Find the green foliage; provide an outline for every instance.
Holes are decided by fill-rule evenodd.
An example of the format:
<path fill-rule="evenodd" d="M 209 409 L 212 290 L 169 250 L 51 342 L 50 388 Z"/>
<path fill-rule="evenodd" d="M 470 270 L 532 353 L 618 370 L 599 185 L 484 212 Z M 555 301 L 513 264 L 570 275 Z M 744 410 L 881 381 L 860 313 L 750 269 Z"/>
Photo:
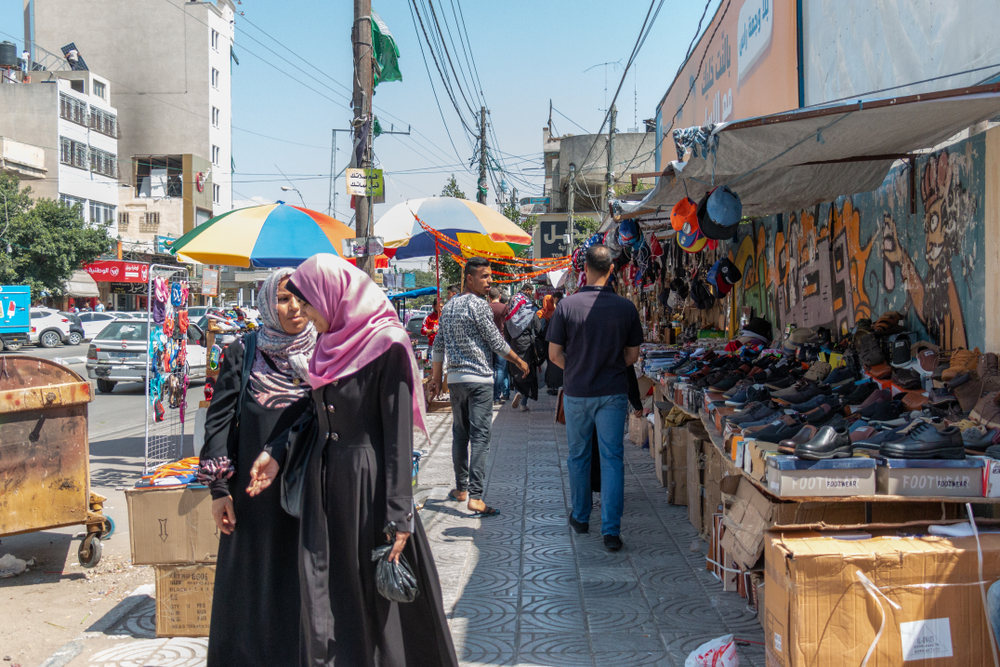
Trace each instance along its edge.
<path fill-rule="evenodd" d="M 630 181 L 616 184 L 613 187 L 614 198 L 621 198 L 633 192 L 632 186 Z M 651 188 L 652 184 L 646 184 L 640 179 L 637 183 L 635 190 L 635 192 L 640 192 Z"/>
<path fill-rule="evenodd" d="M 80 205 L 70 206 L 52 200 L 42 199 L 33 202 L 30 197 L 30 187 L 20 188 L 19 179 L 12 174 L 0 174 L 0 284 L 28 284 L 36 298 L 45 290 L 54 296 L 62 296 L 65 281 L 83 265 L 91 262 L 111 249 L 112 241 L 108 235 L 108 225 L 89 226 L 83 219 Z M 9 243 L 11 253 L 6 252 Z"/>
<path fill-rule="evenodd" d="M 442 190 L 441 196 L 446 197 L 452 197 L 461 199 L 465 199 L 467 198 L 465 194 L 460 188 L 453 173 L 450 178 Z"/>
<path fill-rule="evenodd" d="M 574 225 L 576 232 L 576 239 L 578 243 L 581 243 L 597 232 L 601 225 L 601 221 L 594 218 L 583 216 L 574 216 Z"/>

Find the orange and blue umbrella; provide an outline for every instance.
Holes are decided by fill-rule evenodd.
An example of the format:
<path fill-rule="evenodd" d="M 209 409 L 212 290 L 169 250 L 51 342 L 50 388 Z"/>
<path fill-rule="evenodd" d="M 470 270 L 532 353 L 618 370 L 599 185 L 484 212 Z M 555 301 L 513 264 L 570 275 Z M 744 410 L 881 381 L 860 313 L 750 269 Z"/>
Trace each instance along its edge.
<path fill-rule="evenodd" d="M 215 217 L 182 236 L 171 244 L 170 252 L 183 261 L 233 266 L 267 268 L 297 266 L 311 256 L 318 253 L 332 253 L 342 256 L 342 239 L 355 238 L 355 231 L 340 221 L 319 212 L 279 202 L 234 210 Z"/>
<path fill-rule="evenodd" d="M 449 197 L 434 197 L 409 200 L 390 209 L 375 223 L 375 234 L 383 238 L 387 254 L 393 253 L 396 260 L 434 256 L 437 250 L 438 239 L 422 227 L 420 222 L 444 236 L 466 247 L 464 254 L 472 254 L 477 251 L 503 257 L 514 257 L 522 248 L 531 244 L 531 236 L 498 211 L 473 201 Z M 452 250 L 447 245 L 441 249 Z"/>

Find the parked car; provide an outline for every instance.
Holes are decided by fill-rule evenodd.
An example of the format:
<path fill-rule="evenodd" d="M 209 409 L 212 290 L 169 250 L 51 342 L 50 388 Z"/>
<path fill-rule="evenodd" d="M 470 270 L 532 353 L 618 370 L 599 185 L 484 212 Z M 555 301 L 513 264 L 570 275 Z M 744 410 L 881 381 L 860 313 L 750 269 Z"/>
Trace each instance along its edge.
<path fill-rule="evenodd" d="M 430 314 L 433 310 L 433 304 L 425 304 L 419 308 L 419 312 L 423 313 L 425 316 Z"/>
<path fill-rule="evenodd" d="M 75 316 L 80 320 L 84 333 L 83 339 L 90 341 L 99 333 L 112 322 L 119 318 L 115 313 L 101 312 L 84 312 Z"/>
<path fill-rule="evenodd" d="M 62 343 L 70 343 L 70 320 L 57 310 L 41 307 L 32 307 L 29 314 L 30 319 L 29 342 L 47 348 L 52 348 Z"/>
<path fill-rule="evenodd" d="M 205 315 L 213 307 L 207 306 L 195 306 L 188 308 L 188 312 L 189 320 L 196 321 Z"/>
<path fill-rule="evenodd" d="M 88 377 L 96 380 L 98 392 L 111 393 L 118 382 L 145 382 L 146 376 L 148 333 L 148 322 L 116 320 L 103 329 L 92 342 L 88 350 L 86 366 Z M 197 325 L 191 324 L 188 328 L 187 360 L 190 378 L 204 378 L 206 374 L 207 351 L 203 345 L 204 333 Z"/>
<path fill-rule="evenodd" d="M 86 332 L 81 319 L 81 315 L 69 313 L 64 311 L 60 311 L 60 315 L 70 320 L 70 327 L 69 344 L 76 345 L 83 341 L 86 337 Z"/>
<path fill-rule="evenodd" d="M 428 343 L 428 338 L 420 333 L 426 314 L 418 312 L 413 315 L 406 324 L 405 328 L 410 338 L 417 341 L 418 345 L 426 346 Z"/>

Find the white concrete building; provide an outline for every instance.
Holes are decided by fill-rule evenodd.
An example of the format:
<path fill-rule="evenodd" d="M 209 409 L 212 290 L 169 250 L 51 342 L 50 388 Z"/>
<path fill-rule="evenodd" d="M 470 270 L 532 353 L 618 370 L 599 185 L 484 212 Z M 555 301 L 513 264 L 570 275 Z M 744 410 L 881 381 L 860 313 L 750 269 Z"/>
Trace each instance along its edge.
<path fill-rule="evenodd" d="M 121 129 L 120 153 L 127 161 L 148 156 L 192 155 L 211 164 L 211 171 L 199 178 L 212 200 L 212 216 L 232 209 L 231 49 L 233 44 L 235 7 L 232 0 L 189 1 L 181 0 L 87 0 L 24 0 L 25 44 L 35 62 L 49 70 L 65 45 L 73 44 L 89 68 L 103 74 L 113 85 L 110 101 L 118 110 Z M 119 170 L 118 178 L 123 186 L 138 186 L 135 166 Z M 190 231 L 199 221 L 193 209 L 184 211 L 184 231 Z"/>
<path fill-rule="evenodd" d="M 71 204 L 81 204 L 83 219 L 95 223 L 110 223 L 109 236 L 117 237 L 118 177 L 119 169 L 117 112 L 108 102 L 111 89 L 109 81 L 89 71 L 31 72 L 30 82 L 6 83 L 0 85 L 0 136 L 44 151 L 44 175 L 30 181 L 33 196 L 58 199 Z"/>

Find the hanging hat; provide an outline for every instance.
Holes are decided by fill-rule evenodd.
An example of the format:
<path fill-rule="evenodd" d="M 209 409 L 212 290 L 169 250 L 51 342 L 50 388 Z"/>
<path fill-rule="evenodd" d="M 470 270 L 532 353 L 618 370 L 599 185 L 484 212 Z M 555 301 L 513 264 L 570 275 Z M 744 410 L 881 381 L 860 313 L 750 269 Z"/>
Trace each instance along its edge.
<path fill-rule="evenodd" d="M 694 253 L 699 252 L 705 247 L 707 240 L 700 230 L 696 230 L 692 233 L 677 232 L 676 236 L 678 245 L 684 250 L 689 253 Z"/>
<path fill-rule="evenodd" d="M 618 236 L 618 241 L 622 247 L 630 246 L 634 246 L 640 241 L 642 237 L 637 224 L 634 220 L 629 219 L 622 222 L 619 227 Z"/>
<path fill-rule="evenodd" d="M 635 266 L 638 270 L 635 277 L 635 284 L 638 285 L 642 280 L 644 276 L 648 273 L 651 257 L 651 251 L 650 247 L 643 238 L 640 246 L 634 253 L 633 261 Z"/>
<path fill-rule="evenodd" d="M 650 244 L 651 253 L 653 257 L 659 257 L 664 255 L 664 251 L 660 243 L 654 233 L 651 238 L 649 246 Z"/>
<path fill-rule="evenodd" d="M 616 227 L 608 231 L 604 236 L 604 243 L 609 249 L 614 257 L 620 256 L 622 248 L 618 241 L 618 228 Z"/>
<path fill-rule="evenodd" d="M 698 224 L 703 234 L 710 239 L 726 240 L 734 237 L 740 220 L 742 216 L 742 205 L 739 197 L 725 186 L 715 188 L 705 195 L 698 206 Z"/>
<path fill-rule="evenodd" d="M 708 272 L 707 277 L 708 282 L 713 286 L 716 295 L 719 299 L 728 294 L 732 288 L 742 277 L 741 273 L 733 262 L 727 258 L 717 261 Z"/>
<path fill-rule="evenodd" d="M 671 213 L 671 222 L 672 228 L 676 231 L 683 231 L 687 224 L 688 231 L 692 231 L 698 229 L 698 220 L 697 216 L 698 206 L 694 201 L 687 197 L 675 203 Z"/>

